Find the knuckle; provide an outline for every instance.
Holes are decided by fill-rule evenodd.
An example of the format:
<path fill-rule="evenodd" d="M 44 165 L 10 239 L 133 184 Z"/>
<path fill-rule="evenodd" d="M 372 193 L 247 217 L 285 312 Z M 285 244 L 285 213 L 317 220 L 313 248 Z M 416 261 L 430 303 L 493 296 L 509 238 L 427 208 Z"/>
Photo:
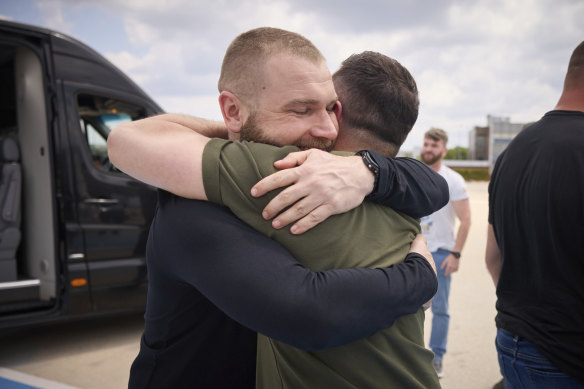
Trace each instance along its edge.
<path fill-rule="evenodd" d="M 278 202 L 282 203 L 287 204 L 292 201 L 292 196 L 290 192 L 286 191 L 282 191 L 274 200 L 274 202 Z"/>
<path fill-rule="evenodd" d="M 303 165 L 307 171 L 312 172 L 314 172 L 318 170 L 316 165 L 314 164 L 307 164 Z"/>
<path fill-rule="evenodd" d="M 279 185 L 284 179 L 283 175 L 284 171 L 279 171 L 281 172 L 277 172 L 268 177 L 268 181 L 269 179 L 271 181 L 273 185 Z"/>
<path fill-rule="evenodd" d="M 353 207 L 347 207 L 348 204 L 345 202 L 345 198 L 342 196 L 337 195 L 332 197 L 329 203 L 329 207 L 331 208 L 331 212 L 333 212 L 347 209 L 351 209 Z"/>
<path fill-rule="evenodd" d="M 283 224 L 289 224 L 299 219 L 297 216 L 292 214 L 288 211 L 287 212 L 280 214 L 279 218 L 280 218 Z"/>
<path fill-rule="evenodd" d="M 297 203 L 294 207 L 293 209 L 296 214 L 299 215 L 303 215 L 306 213 L 306 209 L 302 203 Z"/>
<path fill-rule="evenodd" d="M 310 214 L 307 215 L 308 219 L 309 222 L 313 223 L 317 223 L 323 220 L 322 216 L 319 210 L 321 208 L 313 210 Z"/>

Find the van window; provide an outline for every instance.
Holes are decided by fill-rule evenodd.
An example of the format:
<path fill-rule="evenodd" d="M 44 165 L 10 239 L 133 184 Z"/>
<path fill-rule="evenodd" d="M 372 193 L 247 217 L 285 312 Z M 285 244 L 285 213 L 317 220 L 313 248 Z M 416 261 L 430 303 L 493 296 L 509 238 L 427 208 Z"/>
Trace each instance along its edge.
<path fill-rule="evenodd" d="M 87 145 L 87 149 L 90 157 L 97 168 L 104 171 L 116 171 L 115 167 L 110 163 L 107 153 L 107 138 L 110 132 L 121 124 L 132 121 L 141 119 L 146 117 L 145 109 L 136 105 L 118 100 L 101 96 L 97 96 L 86 94 L 80 94 L 77 98 L 80 127 Z"/>

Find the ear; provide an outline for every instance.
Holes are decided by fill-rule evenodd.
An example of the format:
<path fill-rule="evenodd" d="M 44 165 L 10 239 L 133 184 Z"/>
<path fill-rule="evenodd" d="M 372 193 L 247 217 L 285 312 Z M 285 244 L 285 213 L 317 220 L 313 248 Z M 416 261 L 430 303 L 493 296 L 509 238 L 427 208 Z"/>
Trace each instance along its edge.
<path fill-rule="evenodd" d="M 222 116 L 229 132 L 237 134 L 239 133 L 249 114 L 247 108 L 237 96 L 231 92 L 227 91 L 220 92 L 219 100 Z"/>
<path fill-rule="evenodd" d="M 342 105 L 340 101 L 338 99 L 337 101 L 334 108 L 334 112 L 337 118 L 337 121 L 339 125 L 339 129 L 341 127 L 342 119 Z"/>

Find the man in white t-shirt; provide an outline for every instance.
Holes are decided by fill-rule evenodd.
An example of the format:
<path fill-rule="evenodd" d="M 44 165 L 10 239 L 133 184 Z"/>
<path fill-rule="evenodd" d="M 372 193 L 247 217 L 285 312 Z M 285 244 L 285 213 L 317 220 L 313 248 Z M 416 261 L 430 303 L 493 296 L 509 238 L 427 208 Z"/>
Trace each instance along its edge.
<path fill-rule="evenodd" d="M 450 200 L 442 209 L 421 219 L 422 232 L 427 238 L 428 249 L 432 252 L 438 272 L 438 290 L 432 302 L 432 311 L 433 315 L 430 342 L 429 346 L 435 354 L 433 364 L 439 378 L 443 376 L 442 359 L 446 351 L 447 338 L 449 323 L 448 303 L 450 288 L 451 274 L 457 271 L 459 267 L 461 252 L 467 237 L 471 222 L 469 200 L 465 182 L 462 176 L 442 163 L 447 151 L 446 145 L 448 137 L 445 131 L 432 127 L 425 135 L 421 156 L 423 162 L 444 177 L 448 184 Z M 456 217 L 461 221 L 456 234 L 454 234 Z"/>

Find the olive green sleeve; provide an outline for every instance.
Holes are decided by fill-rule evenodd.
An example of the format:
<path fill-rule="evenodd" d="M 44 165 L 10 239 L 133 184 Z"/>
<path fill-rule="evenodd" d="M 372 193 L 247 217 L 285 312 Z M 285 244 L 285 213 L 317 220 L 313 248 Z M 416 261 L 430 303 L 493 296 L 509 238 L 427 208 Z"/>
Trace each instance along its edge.
<path fill-rule="evenodd" d="M 226 140 L 213 138 L 209 141 L 205 147 L 203 153 L 203 162 L 202 166 L 204 189 L 208 200 L 215 203 L 222 204 L 220 200 L 221 196 L 220 196 L 219 171 L 219 161 L 222 148 L 230 142 Z"/>
<path fill-rule="evenodd" d="M 277 171 L 273 164 L 277 160 L 298 149 L 294 147 L 277 147 L 269 145 L 251 142 L 232 142 L 213 138 L 206 146 L 203 153 L 203 179 L 206 193 L 209 200 L 218 204 L 226 206 L 240 218 L 253 227 L 267 234 L 271 235 L 272 230 L 270 222 L 264 220 L 261 216 L 261 212 L 270 200 L 278 194 L 280 190 L 273 191 L 259 198 L 252 197 L 250 192 L 253 185 L 263 178 Z"/>

